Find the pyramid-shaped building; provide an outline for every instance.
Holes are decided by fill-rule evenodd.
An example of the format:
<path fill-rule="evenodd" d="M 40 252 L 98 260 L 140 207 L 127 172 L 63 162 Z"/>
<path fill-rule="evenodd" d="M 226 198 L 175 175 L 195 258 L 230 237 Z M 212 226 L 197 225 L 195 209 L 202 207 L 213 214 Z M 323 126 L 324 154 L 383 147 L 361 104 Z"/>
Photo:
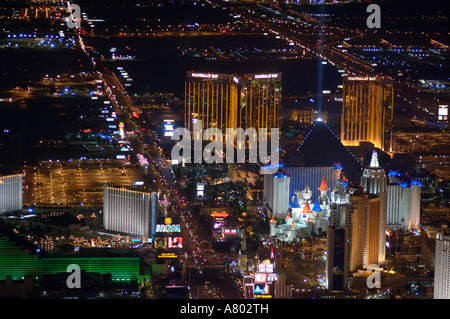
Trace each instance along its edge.
<path fill-rule="evenodd" d="M 359 184 L 360 178 L 362 174 L 362 165 L 350 151 L 344 146 L 340 140 L 328 126 L 321 121 L 317 121 L 310 126 L 306 135 L 301 145 L 290 156 L 290 162 L 285 166 L 304 167 L 334 167 L 338 166 L 342 168 L 342 172 L 348 181 Z"/>

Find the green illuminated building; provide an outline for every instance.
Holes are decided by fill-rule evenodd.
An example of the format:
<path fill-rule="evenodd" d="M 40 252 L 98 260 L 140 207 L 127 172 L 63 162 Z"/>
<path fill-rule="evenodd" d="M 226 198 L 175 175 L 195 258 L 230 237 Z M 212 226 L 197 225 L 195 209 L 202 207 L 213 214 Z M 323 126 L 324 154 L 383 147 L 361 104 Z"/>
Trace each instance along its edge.
<path fill-rule="evenodd" d="M 72 264 L 79 265 L 81 270 L 88 272 L 104 274 L 111 274 L 112 280 L 116 281 L 137 282 L 139 275 L 139 261 L 138 257 L 51 257 L 42 259 L 42 273 L 47 274 L 63 273 L 67 271 L 67 267 Z"/>
<path fill-rule="evenodd" d="M 5 237 L 0 237 L 0 280 L 5 280 L 7 275 L 11 275 L 13 280 L 18 280 L 22 279 L 26 276 L 31 276 L 35 279 L 39 279 L 44 275 L 60 273 L 66 273 L 69 265 L 74 264 L 78 265 L 82 271 L 93 273 L 106 274 L 110 274 L 113 281 L 120 282 L 137 282 L 139 277 L 139 257 L 126 255 L 122 256 L 117 256 L 109 255 L 105 249 L 87 249 L 65 255 L 50 256 L 40 258 L 38 255 L 26 250 L 21 246 Z"/>
<path fill-rule="evenodd" d="M 12 280 L 16 280 L 23 279 L 24 276 L 28 276 L 41 277 L 42 273 L 41 261 L 37 255 L 32 255 L 29 251 L 23 250 L 25 249 L 14 242 L 5 237 L 0 237 L 0 280 L 5 280 L 7 275 L 11 275 Z"/>

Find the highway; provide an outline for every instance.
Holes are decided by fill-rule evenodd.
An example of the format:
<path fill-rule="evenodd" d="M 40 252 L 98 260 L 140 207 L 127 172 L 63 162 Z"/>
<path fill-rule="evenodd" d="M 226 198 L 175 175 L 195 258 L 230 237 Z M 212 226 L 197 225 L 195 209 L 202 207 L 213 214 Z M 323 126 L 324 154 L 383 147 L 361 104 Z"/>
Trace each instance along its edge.
<path fill-rule="evenodd" d="M 249 22 L 253 23 L 258 28 L 263 28 L 265 32 L 275 35 L 305 50 L 339 69 L 344 70 L 346 75 L 357 76 L 378 76 L 392 81 L 396 94 L 395 103 L 403 107 L 408 107 L 410 117 L 415 115 L 420 119 L 435 121 L 437 116 L 432 112 L 426 112 L 420 107 L 426 105 L 435 105 L 436 103 L 432 94 L 428 94 L 422 90 L 414 83 L 398 76 L 398 69 L 375 68 L 366 61 L 337 47 L 345 40 L 353 39 L 370 38 L 369 34 L 363 31 L 329 26 L 319 20 L 292 10 L 285 12 L 262 5 L 255 7 L 249 7 L 243 6 L 228 6 L 228 10 L 235 14 L 240 14 Z M 207 2 L 220 6 L 224 5 L 217 0 Z"/>
<path fill-rule="evenodd" d="M 164 158 L 161 147 L 157 144 L 158 140 L 152 133 L 156 128 L 150 126 L 150 122 L 144 113 L 129 116 L 136 108 L 120 81 L 112 70 L 102 70 L 102 75 L 106 89 L 112 103 L 116 109 L 119 119 L 123 121 L 127 131 L 135 131 L 135 136 L 129 139 L 134 153 L 144 155 L 149 164 L 141 167 L 142 172 L 149 189 L 161 192 L 160 199 L 165 195 L 169 203 L 168 210 L 168 216 L 188 216 L 188 209 L 184 204 L 183 198 L 179 195 L 177 182 L 174 177 L 171 163 Z M 233 260 L 220 254 L 215 254 L 209 249 L 200 249 L 200 243 L 196 240 L 195 228 L 191 223 L 191 229 L 189 229 L 187 218 L 182 219 L 187 221 L 181 225 L 183 241 L 183 253 L 180 257 L 184 264 L 184 278 L 191 286 L 192 297 L 203 299 L 219 298 L 238 299 L 242 297 L 236 285 L 226 271 L 226 264 Z"/>
<path fill-rule="evenodd" d="M 213 252 L 208 242 L 199 236 L 196 231 L 197 227 L 188 206 L 183 212 L 182 219 L 183 221 L 181 229 L 183 238 L 184 252 L 182 259 L 184 263 L 186 275 L 185 280 L 190 284 L 193 298 L 206 299 L 222 297 L 228 299 L 240 299 L 243 297 L 227 271 L 227 265 L 236 260 L 237 255 L 225 254 Z M 215 296 L 207 290 L 219 292 L 219 294 Z"/>

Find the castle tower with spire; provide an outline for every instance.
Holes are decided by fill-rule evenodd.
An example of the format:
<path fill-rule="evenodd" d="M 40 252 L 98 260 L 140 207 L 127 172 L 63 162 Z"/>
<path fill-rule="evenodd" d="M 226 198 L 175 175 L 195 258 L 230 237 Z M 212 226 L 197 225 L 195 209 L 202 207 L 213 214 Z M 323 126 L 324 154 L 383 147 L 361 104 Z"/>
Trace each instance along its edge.
<path fill-rule="evenodd" d="M 310 207 L 309 202 L 306 202 L 303 208 L 301 216 L 301 220 L 306 222 L 310 221 L 310 216 L 311 212 L 312 212 Z"/>
<path fill-rule="evenodd" d="M 327 194 L 329 189 L 328 188 L 326 182 L 325 175 L 322 180 L 322 182 L 319 188 L 320 194 L 318 198 L 319 204 L 322 210 L 329 210 L 330 208 L 330 199 Z"/>
<path fill-rule="evenodd" d="M 310 218 L 312 222 L 312 229 L 315 233 L 319 233 L 323 231 L 326 231 L 326 229 L 328 225 L 327 217 L 330 213 L 326 210 L 323 210 L 320 205 L 319 202 L 319 198 L 316 198 L 316 200 L 312 209 L 311 208 Z"/>
<path fill-rule="evenodd" d="M 280 239 L 289 241 L 293 240 L 293 235 L 297 236 L 307 234 L 312 231 L 318 233 L 325 231 L 328 225 L 331 207 L 331 201 L 328 195 L 329 189 L 324 175 L 322 175 L 322 179 L 319 187 L 320 195 L 313 200 L 313 193 L 309 185 L 309 181 L 305 182 L 304 190 L 295 190 L 294 194 L 289 202 L 289 208 L 285 211 L 285 215 L 279 214 L 273 214 L 271 222 L 269 223 L 271 227 L 270 231 L 271 235 L 276 234 Z M 276 221 L 282 221 L 277 224 Z M 310 208 L 314 206 L 314 210 Z M 274 175 L 276 176 L 281 172 Z"/>
<path fill-rule="evenodd" d="M 310 200 L 312 196 L 312 192 L 309 186 L 309 184 L 310 183 L 306 182 L 305 188 L 301 193 L 302 198 L 303 200 L 303 204 L 308 201 L 310 201 Z"/>

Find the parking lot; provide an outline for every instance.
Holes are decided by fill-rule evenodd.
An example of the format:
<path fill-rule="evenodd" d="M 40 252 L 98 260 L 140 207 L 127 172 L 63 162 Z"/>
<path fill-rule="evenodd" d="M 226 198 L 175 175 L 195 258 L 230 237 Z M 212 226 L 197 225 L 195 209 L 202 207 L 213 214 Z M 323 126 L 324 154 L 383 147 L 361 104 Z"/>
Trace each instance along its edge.
<path fill-rule="evenodd" d="M 24 205 L 67 205 L 71 206 L 98 205 L 103 205 L 103 184 L 108 183 L 119 187 L 123 186 L 127 187 L 132 186 L 135 181 L 142 181 L 143 177 L 140 169 L 130 165 L 115 163 L 84 163 L 79 161 L 72 163 L 44 163 L 34 167 L 30 167 L 25 170 L 24 183 Z"/>

